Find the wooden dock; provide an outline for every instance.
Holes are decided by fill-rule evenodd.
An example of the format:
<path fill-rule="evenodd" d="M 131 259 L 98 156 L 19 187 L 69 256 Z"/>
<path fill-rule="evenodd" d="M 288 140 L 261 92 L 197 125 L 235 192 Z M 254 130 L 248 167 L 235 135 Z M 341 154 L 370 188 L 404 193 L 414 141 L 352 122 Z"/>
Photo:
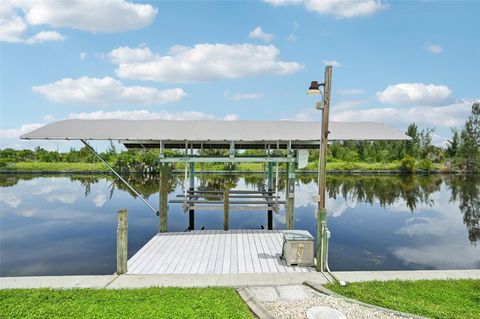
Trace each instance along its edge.
<path fill-rule="evenodd" d="M 276 230 L 197 230 L 199 231 L 184 232 L 158 233 L 128 261 L 128 274 L 225 274 L 303 272 L 312 272 L 316 271 L 314 267 L 288 267 L 284 260 L 280 259 L 282 249 L 283 237 L 282 231 Z"/>

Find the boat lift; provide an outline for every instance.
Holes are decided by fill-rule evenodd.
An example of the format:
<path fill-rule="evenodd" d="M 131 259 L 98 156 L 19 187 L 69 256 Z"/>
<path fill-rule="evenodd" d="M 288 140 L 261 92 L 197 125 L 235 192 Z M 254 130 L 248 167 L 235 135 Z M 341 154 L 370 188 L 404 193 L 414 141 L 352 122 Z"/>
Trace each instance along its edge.
<path fill-rule="evenodd" d="M 287 229 L 293 229 L 295 220 L 294 200 L 295 194 L 295 169 L 306 165 L 309 149 L 321 149 L 322 175 L 319 193 L 313 200 L 319 203 L 316 213 L 318 238 L 322 241 L 317 251 L 320 261 L 316 267 L 322 271 L 328 268 L 327 258 L 328 244 L 326 221 L 327 212 L 324 207 L 325 199 L 325 169 L 326 145 L 327 141 L 346 140 L 409 140 L 408 136 L 397 130 L 379 123 L 369 122 L 328 122 L 328 131 L 323 132 L 321 123 L 315 122 L 285 121 L 222 121 L 208 120 L 186 121 L 157 120 L 73 120 L 53 122 L 21 136 L 22 139 L 70 140 L 80 140 L 131 190 L 153 211 L 159 216 L 159 232 L 168 231 L 168 187 L 169 171 L 168 166 L 172 163 L 182 163 L 184 167 L 184 191 L 169 202 L 183 204 L 183 210 L 189 212 L 189 228 L 194 229 L 194 210 L 221 209 L 223 203 L 224 217 L 224 229 L 228 229 L 229 211 L 235 209 L 260 209 L 268 213 L 268 229 L 272 228 L 272 213 L 279 211 L 279 206 L 284 204 L 286 217 L 285 224 Z M 159 205 L 158 211 L 144 198 L 90 146 L 89 142 L 94 140 L 119 141 L 129 148 L 158 148 L 160 152 L 158 161 L 160 174 Z M 195 189 L 195 163 L 263 163 L 268 166 L 268 189 L 240 190 L 221 189 L 215 190 Z M 226 156 L 200 156 L 202 149 L 213 149 L 230 150 Z M 278 185 L 280 165 L 286 174 L 286 188 L 281 199 Z M 241 151 L 249 149 L 268 150 L 265 155 L 253 157 L 242 155 Z M 166 156 L 165 149 L 185 150 L 184 154 L 179 156 Z M 277 169 L 273 178 L 273 166 Z"/>

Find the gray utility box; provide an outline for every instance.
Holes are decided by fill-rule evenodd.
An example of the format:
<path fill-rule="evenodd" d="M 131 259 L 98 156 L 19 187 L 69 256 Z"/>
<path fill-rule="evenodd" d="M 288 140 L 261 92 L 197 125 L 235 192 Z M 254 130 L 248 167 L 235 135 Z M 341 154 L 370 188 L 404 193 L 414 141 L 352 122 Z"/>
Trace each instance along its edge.
<path fill-rule="evenodd" d="M 314 239 L 312 235 L 307 231 L 303 230 L 288 230 L 283 232 L 283 242 L 282 257 L 286 262 L 288 266 L 296 265 L 297 266 L 314 266 Z"/>

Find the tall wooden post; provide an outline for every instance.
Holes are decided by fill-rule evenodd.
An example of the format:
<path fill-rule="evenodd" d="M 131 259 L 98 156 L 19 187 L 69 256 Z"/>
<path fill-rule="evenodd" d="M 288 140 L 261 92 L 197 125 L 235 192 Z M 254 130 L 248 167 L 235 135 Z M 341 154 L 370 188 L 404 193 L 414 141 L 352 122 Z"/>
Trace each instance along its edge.
<path fill-rule="evenodd" d="M 224 199 L 224 229 L 226 232 L 229 228 L 229 190 L 224 190 L 223 201 Z"/>
<path fill-rule="evenodd" d="M 167 232 L 168 216 L 168 163 L 160 163 L 160 172 L 159 203 L 159 232 Z"/>
<path fill-rule="evenodd" d="M 326 168 L 327 148 L 329 129 L 329 116 L 330 100 L 331 88 L 332 66 L 326 66 L 325 71 L 324 94 L 322 117 L 322 126 L 319 157 L 319 176 L 318 180 L 319 194 L 319 198 L 317 214 L 317 262 L 317 271 L 326 271 L 326 255 L 328 242 L 327 233 L 327 221 L 326 200 Z"/>
<path fill-rule="evenodd" d="M 288 162 L 286 165 L 287 176 L 286 191 L 286 227 L 289 231 L 294 228 L 294 206 L 295 184 L 295 164 Z"/>
<path fill-rule="evenodd" d="M 195 163 L 191 162 L 193 163 L 189 163 L 190 167 L 189 188 L 190 191 L 194 191 L 195 189 L 195 179 L 194 181 L 195 175 Z M 194 215 L 195 215 L 194 209 L 189 209 L 189 230 L 194 230 L 195 228 L 195 219 Z"/>
<path fill-rule="evenodd" d="M 117 212 L 117 274 L 121 275 L 127 272 L 128 244 L 128 213 L 125 209 Z"/>
<path fill-rule="evenodd" d="M 269 161 L 268 166 L 268 195 L 269 201 L 272 200 L 273 190 L 273 163 Z M 273 213 L 271 209 L 267 210 L 267 229 L 272 231 L 273 227 Z M 273 206 L 270 204 L 268 204 L 268 207 L 271 208 Z"/>

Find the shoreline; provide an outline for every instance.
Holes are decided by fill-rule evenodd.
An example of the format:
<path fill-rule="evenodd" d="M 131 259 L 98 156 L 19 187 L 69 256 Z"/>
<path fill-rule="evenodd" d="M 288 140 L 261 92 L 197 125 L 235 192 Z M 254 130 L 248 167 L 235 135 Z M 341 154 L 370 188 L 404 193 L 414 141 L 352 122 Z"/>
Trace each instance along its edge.
<path fill-rule="evenodd" d="M 406 173 L 399 170 L 327 170 L 327 173 L 333 175 L 439 175 L 443 174 L 448 175 L 466 175 L 479 174 L 480 172 L 468 172 L 453 170 L 441 170 L 419 171 Z M 102 170 L 0 170 L 0 174 L 10 175 L 11 174 L 49 174 L 53 175 L 68 174 L 89 174 L 94 175 L 102 174 L 113 175 L 113 172 Z M 198 174 L 217 174 L 221 175 L 252 174 L 265 174 L 265 171 L 232 170 L 234 171 L 216 170 L 205 170 L 202 172 L 195 172 Z M 125 175 L 153 175 L 159 173 L 150 173 L 138 171 L 132 171 L 127 173 L 121 173 Z M 297 170 L 294 174 L 318 174 L 318 171 L 306 170 Z M 172 173 L 177 174 L 184 174 L 184 170 L 173 170 Z M 283 175 L 287 173 L 282 171 L 278 172 Z"/>

